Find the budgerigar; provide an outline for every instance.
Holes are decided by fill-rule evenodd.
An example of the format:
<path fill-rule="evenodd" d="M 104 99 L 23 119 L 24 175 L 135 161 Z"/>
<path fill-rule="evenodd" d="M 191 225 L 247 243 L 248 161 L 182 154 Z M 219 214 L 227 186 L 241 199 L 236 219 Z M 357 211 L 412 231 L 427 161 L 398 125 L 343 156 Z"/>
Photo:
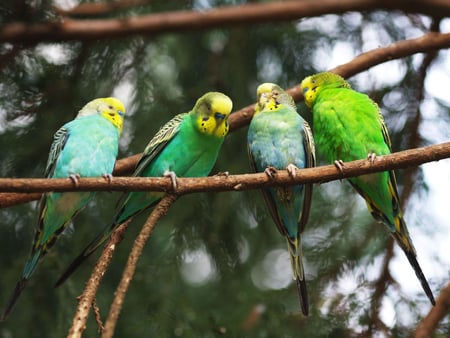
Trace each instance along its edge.
<path fill-rule="evenodd" d="M 110 180 L 117 156 L 119 140 L 121 134 L 125 109 L 122 103 L 118 99 L 110 97 L 96 99 L 85 105 L 79 112 L 76 118 L 62 127 L 55 133 L 44 175 L 49 178 L 65 178 L 70 177 L 76 184 L 78 177 L 94 177 L 103 176 Z M 64 230 L 72 219 L 94 196 L 95 192 L 68 192 L 60 193 L 54 192 L 44 194 L 40 200 L 39 211 L 38 227 L 29 259 L 26 263 L 21 276 L 1 318 L 2 320 L 6 319 L 24 288 L 35 270 L 39 261 L 54 244 L 58 237 Z"/>
<path fill-rule="evenodd" d="M 302 81 L 300 86 L 305 98 L 305 103 L 313 111 L 313 128 L 317 147 L 331 163 L 342 169 L 342 161 L 349 161 L 367 158 L 373 162 L 376 155 L 385 155 L 391 153 L 391 145 L 388 132 L 378 106 L 366 95 L 353 90 L 350 86 L 341 76 L 328 72 L 324 72 L 307 77 Z M 390 233 L 405 253 L 431 303 L 435 304 L 434 297 L 421 268 L 418 263 L 416 253 L 401 211 L 394 171 L 387 171 L 352 178 L 348 180 L 355 189 L 365 200 L 368 208 L 374 218 L 385 225 Z"/>
<path fill-rule="evenodd" d="M 218 92 L 208 92 L 197 100 L 196 104 L 190 112 L 177 115 L 162 127 L 147 145 L 141 158 L 137 165 L 133 176 L 150 177 L 170 176 L 176 186 L 176 175 L 183 177 L 199 177 L 208 175 L 215 164 L 220 148 L 229 129 L 228 118 L 232 108 L 232 102 L 228 96 Z M 94 239 L 72 263 L 57 282 L 56 287 L 66 280 L 80 264 L 102 244 L 118 226 L 142 211 L 155 205 L 165 193 L 159 192 L 131 192 L 123 195 L 119 203 L 119 210 L 115 217 L 114 221 L 101 232 Z"/>
<path fill-rule="evenodd" d="M 255 113 L 249 127 L 248 134 L 248 146 L 250 161 L 254 172 L 265 172 L 270 176 L 278 169 L 287 169 L 291 175 L 295 175 L 295 168 L 306 168 L 315 166 L 315 152 L 313 138 L 308 124 L 297 112 L 295 104 L 291 96 L 274 83 L 264 83 L 257 88 L 257 103 L 255 107 Z M 286 237 L 293 273 L 293 277 L 296 281 L 302 312 L 308 316 L 309 309 L 305 277 L 302 259 L 301 236 L 307 222 L 311 204 L 312 184 L 284 187 L 276 187 L 261 190 L 270 213 L 281 234 Z"/>

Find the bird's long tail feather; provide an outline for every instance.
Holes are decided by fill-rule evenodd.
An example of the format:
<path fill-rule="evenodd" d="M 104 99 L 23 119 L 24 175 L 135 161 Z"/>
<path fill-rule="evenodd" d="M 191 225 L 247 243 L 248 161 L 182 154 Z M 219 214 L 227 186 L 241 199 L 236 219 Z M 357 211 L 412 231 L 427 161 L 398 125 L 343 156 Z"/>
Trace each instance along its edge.
<path fill-rule="evenodd" d="M 114 230 L 118 227 L 114 224 L 104 229 L 100 232 L 98 234 L 84 249 L 72 262 L 56 282 L 54 286 L 55 288 L 58 287 L 68 279 L 83 262 L 95 252 L 97 248 L 101 246 L 109 237 Z"/>
<path fill-rule="evenodd" d="M 432 305 L 435 305 L 435 300 L 432 292 L 424 274 L 418 262 L 415 250 L 407 230 L 406 225 L 401 214 L 400 216 L 395 218 L 395 226 L 396 230 L 393 234 L 393 236 L 405 254 L 410 264 L 413 268 L 417 277 L 420 282 L 423 289 L 425 293 L 429 299 Z"/>
<path fill-rule="evenodd" d="M 293 277 L 296 281 L 302 312 L 306 317 L 309 313 L 309 307 L 308 296 L 303 264 L 302 257 L 301 238 L 291 239 L 287 238 L 288 247 L 291 260 L 291 264 L 293 275 Z"/>
<path fill-rule="evenodd" d="M 25 287 L 28 281 L 28 279 L 22 278 L 16 285 L 15 289 L 10 297 L 6 307 L 2 314 L 0 318 L 0 322 L 6 320 L 14 307 L 18 299 Z"/>

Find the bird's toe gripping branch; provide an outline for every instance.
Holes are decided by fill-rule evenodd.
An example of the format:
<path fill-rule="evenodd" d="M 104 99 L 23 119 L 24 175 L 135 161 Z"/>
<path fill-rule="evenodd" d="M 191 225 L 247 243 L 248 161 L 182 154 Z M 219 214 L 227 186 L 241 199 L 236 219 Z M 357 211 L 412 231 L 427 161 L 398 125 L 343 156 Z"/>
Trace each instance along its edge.
<path fill-rule="evenodd" d="M 79 180 L 81 176 L 77 173 L 78 174 L 70 174 L 69 177 L 72 181 L 75 186 L 78 186 L 79 184 Z"/>
<path fill-rule="evenodd" d="M 271 166 L 267 167 L 264 171 L 264 172 L 270 179 L 274 179 L 274 178 L 277 173 L 277 169 Z"/>
<path fill-rule="evenodd" d="M 335 160 L 334 163 L 335 167 L 336 167 L 342 175 L 344 172 L 344 163 L 340 158 L 339 160 Z"/>
<path fill-rule="evenodd" d="M 375 160 L 377 155 L 375 154 L 377 153 L 371 152 L 370 152 L 367 157 L 367 159 L 371 162 L 369 163 L 373 164 Z"/>
<path fill-rule="evenodd" d="M 102 174 L 102 177 L 109 183 L 111 183 L 113 180 L 113 175 L 109 173 L 106 173 Z"/>
<path fill-rule="evenodd" d="M 291 177 L 294 178 L 296 177 L 296 170 L 298 169 L 294 164 L 290 163 L 286 168 L 286 169 Z"/>
<path fill-rule="evenodd" d="M 171 171 L 165 171 L 163 175 L 165 177 L 169 177 L 171 179 L 173 191 L 176 191 L 177 189 L 178 184 L 177 183 L 177 177 L 175 172 Z"/>

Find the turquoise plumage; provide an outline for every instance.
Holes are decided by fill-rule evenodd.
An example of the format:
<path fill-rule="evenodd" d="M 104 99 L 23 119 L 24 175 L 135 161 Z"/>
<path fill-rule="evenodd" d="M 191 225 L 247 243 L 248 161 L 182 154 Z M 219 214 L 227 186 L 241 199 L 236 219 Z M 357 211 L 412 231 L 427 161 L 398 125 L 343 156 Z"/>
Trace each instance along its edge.
<path fill-rule="evenodd" d="M 315 152 L 313 138 L 307 122 L 297 113 L 295 103 L 292 98 L 277 85 L 270 83 L 266 83 L 259 86 L 257 90 L 257 102 L 254 115 L 248 130 L 248 146 L 250 161 L 254 172 L 266 172 L 270 177 L 278 169 L 287 169 L 291 175 L 295 175 L 295 168 L 306 168 L 315 166 Z M 296 281 L 303 314 L 308 315 L 309 309 L 306 285 L 302 259 L 301 236 L 308 220 L 311 202 L 312 188 L 311 184 L 286 187 L 275 187 L 262 190 L 265 201 L 271 215 L 281 234 L 286 238 L 291 259 L 293 277 Z"/>
<path fill-rule="evenodd" d="M 75 119 L 66 124 L 55 133 L 44 175 L 48 178 L 65 178 L 70 177 L 76 182 L 79 177 L 96 177 L 104 175 L 110 180 L 118 152 L 118 145 L 123 123 L 123 118 L 125 111 L 122 103 L 114 98 L 102 98 L 93 100 L 83 107 Z M 55 192 L 43 194 L 39 206 L 39 214 L 38 227 L 29 259 L 26 263 L 21 276 L 0 320 L 6 319 L 36 268 L 38 263 L 44 256 L 67 226 L 72 218 L 93 198 L 95 192 L 69 192 L 59 193 Z"/>
<path fill-rule="evenodd" d="M 226 95 L 216 92 L 210 92 L 200 97 L 190 112 L 177 115 L 162 127 L 145 148 L 143 155 L 137 165 L 133 176 L 150 177 L 170 176 L 175 186 L 176 182 L 175 175 L 183 177 L 199 177 L 208 175 L 213 168 L 222 144 L 229 128 L 228 123 L 228 117 L 232 108 L 232 102 Z M 124 194 L 119 202 L 119 210 L 113 222 L 97 235 L 94 239 L 72 263 L 57 282 L 56 287 L 66 280 L 84 260 L 92 254 L 110 235 L 118 226 L 140 212 L 153 206 L 160 200 L 164 193 L 160 192 L 132 192 Z"/>

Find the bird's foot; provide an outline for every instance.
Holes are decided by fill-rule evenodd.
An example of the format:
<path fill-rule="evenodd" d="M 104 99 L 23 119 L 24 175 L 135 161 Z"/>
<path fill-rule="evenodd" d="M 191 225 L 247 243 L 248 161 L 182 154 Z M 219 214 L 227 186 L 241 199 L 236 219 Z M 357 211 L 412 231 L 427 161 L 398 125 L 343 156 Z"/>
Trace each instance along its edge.
<path fill-rule="evenodd" d="M 78 186 L 79 184 L 79 180 L 81 176 L 78 174 L 70 174 L 69 177 L 71 179 L 75 186 Z"/>
<path fill-rule="evenodd" d="M 299 168 L 294 165 L 295 164 L 290 163 L 286 168 L 287 171 L 292 178 L 295 178 L 296 176 L 296 170 Z"/>
<path fill-rule="evenodd" d="M 377 155 L 375 154 L 377 153 L 371 152 L 370 152 L 367 157 L 367 159 L 371 162 L 369 163 L 373 164 L 375 160 Z"/>
<path fill-rule="evenodd" d="M 224 171 L 226 172 L 219 172 L 214 176 L 223 176 L 228 177 L 230 175 L 228 171 Z"/>
<path fill-rule="evenodd" d="M 113 179 L 113 175 L 109 173 L 106 173 L 102 174 L 102 177 L 109 183 L 111 183 Z"/>
<path fill-rule="evenodd" d="M 165 177 L 169 177 L 171 179 L 173 191 L 176 191 L 177 187 L 177 177 L 175 172 L 167 170 L 167 171 L 164 172 L 163 176 Z"/>
<path fill-rule="evenodd" d="M 264 171 L 264 172 L 270 179 L 274 179 L 275 176 L 277 172 L 277 169 L 271 166 L 267 167 Z"/>
<path fill-rule="evenodd" d="M 335 167 L 336 167 L 342 175 L 344 172 L 344 163 L 343 161 L 339 159 L 340 160 L 335 160 L 334 163 Z"/>

